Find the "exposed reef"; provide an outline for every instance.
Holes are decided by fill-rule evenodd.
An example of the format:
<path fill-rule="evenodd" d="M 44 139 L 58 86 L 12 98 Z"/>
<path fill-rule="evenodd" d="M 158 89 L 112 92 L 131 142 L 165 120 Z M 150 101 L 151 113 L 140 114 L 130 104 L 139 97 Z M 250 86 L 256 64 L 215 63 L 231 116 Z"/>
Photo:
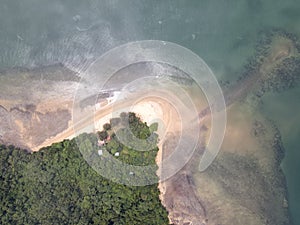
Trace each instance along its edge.
<path fill-rule="evenodd" d="M 238 225 L 242 224 L 257 225 L 269 224 L 284 225 L 290 223 L 287 213 L 286 186 L 284 177 L 280 168 L 280 164 L 284 155 L 284 150 L 281 140 L 280 133 L 274 124 L 258 113 L 254 102 L 258 100 L 268 91 L 283 91 L 296 86 L 300 75 L 300 45 L 297 37 L 282 30 L 274 29 L 268 32 L 263 32 L 256 47 L 256 53 L 246 64 L 238 80 L 231 84 L 226 83 L 226 88 L 224 92 L 228 116 L 228 124 L 223 145 L 220 153 L 209 169 L 201 174 L 197 171 L 199 160 L 204 149 L 205 141 L 210 131 L 210 125 L 207 121 L 203 121 L 201 133 L 201 145 L 189 163 L 173 177 L 161 183 L 162 187 L 162 200 L 169 212 L 170 221 L 175 224 L 224 225 L 231 224 Z M 19 147 L 30 149 L 49 138 L 63 131 L 69 127 L 74 93 L 80 79 L 76 73 L 67 69 L 61 65 L 31 70 L 18 68 L 0 73 L 0 142 L 6 144 L 13 144 Z M 170 143 L 165 143 L 162 150 L 166 157 L 172 146 L 172 139 L 178 139 L 176 135 L 170 139 Z M 173 79 L 184 86 L 191 85 L 191 81 L 184 76 Z M 82 108 L 93 105 L 95 97 L 87 98 L 82 103 Z M 109 84 L 114 85 L 121 85 L 124 81 L 117 77 Z M 209 117 L 209 107 L 200 112 L 200 117 Z M 136 72 L 135 76 L 141 75 Z"/>
<path fill-rule="evenodd" d="M 283 91 L 296 86 L 300 76 L 300 61 L 299 42 L 296 36 L 282 30 L 274 29 L 267 32 L 263 32 L 256 46 L 256 53 L 249 60 L 241 72 L 241 76 L 232 84 L 226 83 L 224 93 L 228 116 L 227 129 L 221 151 L 210 167 L 203 173 L 197 172 L 202 150 L 198 150 L 191 161 L 179 172 L 173 177 L 163 183 L 164 197 L 164 203 L 169 211 L 170 221 L 176 224 L 197 224 L 201 225 L 208 224 L 212 225 L 241 224 L 259 225 L 268 224 L 289 225 L 290 221 L 288 213 L 288 206 L 285 177 L 280 167 L 284 154 L 284 148 L 282 144 L 280 133 L 275 124 L 262 116 L 259 112 L 257 103 L 267 91 Z M 199 117 L 204 118 L 210 114 L 211 109 L 207 108 L 200 112 Z M 194 203 L 190 205 L 186 203 L 185 199 L 197 198 L 198 200 L 192 199 Z M 202 129 L 202 135 L 209 135 L 209 129 Z M 204 122 L 203 126 L 210 128 L 209 123 Z M 179 198 L 173 198 L 178 191 Z"/>
<path fill-rule="evenodd" d="M 60 64 L 39 68 L 32 69 L 22 68 L 14 68 L 10 70 L 2 71 L 0 73 L 0 143 L 5 144 L 12 144 L 16 146 L 30 150 L 42 143 L 48 138 L 52 137 L 68 128 L 71 117 L 71 112 L 73 97 L 80 78 L 78 74 L 68 69 Z"/>
<path fill-rule="evenodd" d="M 249 138 L 257 145 L 240 147 L 234 150 L 223 147 L 217 158 L 208 169 L 203 174 L 196 171 L 193 174 L 197 189 L 197 196 L 206 208 L 206 218 L 209 224 L 283 224 L 290 224 L 288 213 L 286 196 L 286 184 L 284 174 L 280 168 L 280 164 L 284 155 L 281 140 L 276 128 L 268 121 L 260 119 L 260 123 L 266 130 L 255 137 L 251 137 L 250 129 L 243 132 L 248 132 Z M 249 120 L 249 124 L 256 126 L 257 122 L 254 118 L 258 118 L 259 116 L 248 115 L 244 118 Z M 232 142 L 231 147 L 235 146 L 237 142 Z M 242 129 L 238 125 L 235 129 Z"/>
<path fill-rule="evenodd" d="M 270 91 L 275 92 L 280 92 L 295 87 L 299 81 L 300 77 L 300 44 L 297 36 L 280 29 L 273 29 L 273 30 L 262 33 L 257 45 L 256 46 L 256 54 L 245 67 L 245 69 L 238 81 L 242 81 L 250 77 L 255 73 L 260 74 L 260 78 L 255 82 L 259 83 L 254 91 L 258 97 L 262 97 L 265 93 Z"/>

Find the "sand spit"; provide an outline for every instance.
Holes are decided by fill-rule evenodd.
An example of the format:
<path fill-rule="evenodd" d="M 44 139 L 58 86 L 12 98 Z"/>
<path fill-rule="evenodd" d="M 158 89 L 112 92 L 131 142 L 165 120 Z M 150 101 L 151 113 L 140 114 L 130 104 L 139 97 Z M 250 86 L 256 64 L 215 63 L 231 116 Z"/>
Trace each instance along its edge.
<path fill-rule="evenodd" d="M 283 174 L 279 167 L 284 153 L 279 132 L 273 124 L 257 112 L 257 106 L 263 93 L 283 86 L 289 88 L 290 83 L 295 81 L 296 77 L 289 76 L 291 71 L 285 70 L 285 74 L 279 69 L 287 67 L 293 71 L 298 69 L 299 48 L 294 39 L 289 38 L 288 34 L 276 31 L 269 36 L 253 60 L 246 67 L 245 71 L 237 82 L 224 91 L 228 115 L 228 127 L 220 154 L 208 170 L 202 173 L 198 173 L 197 169 L 200 157 L 205 149 L 205 138 L 209 137 L 210 127 L 210 113 L 206 103 L 198 94 L 193 93 L 199 114 L 201 118 L 201 131 L 199 147 L 192 158 L 181 170 L 168 180 L 160 182 L 161 199 L 168 211 L 170 222 L 174 224 L 197 224 L 202 225 L 233 224 L 237 225 L 242 224 L 258 225 L 265 224 L 289 224 L 286 205 L 286 189 Z M 95 106 L 87 106 L 79 111 L 74 125 L 71 117 L 74 93 L 78 84 L 77 75 L 59 66 L 33 71 L 33 77 L 30 70 L 5 71 L 5 76 L 0 76 L 1 81 L 0 96 L 0 142 L 10 144 L 36 151 L 41 147 L 73 137 L 81 131 L 94 131 L 102 128 L 102 125 L 122 111 L 134 111 L 150 125 L 153 122 L 159 122 L 160 148 L 156 163 L 161 164 L 158 176 L 164 171 L 164 158 L 171 154 L 174 149 L 181 131 L 181 120 L 177 109 L 167 101 L 156 97 L 142 98 L 137 94 L 130 99 L 122 99 L 111 104 L 107 101 L 100 109 L 95 111 Z M 57 78 L 67 73 L 66 79 L 44 80 L 42 74 L 48 74 L 47 69 L 53 74 L 57 74 Z M 277 79 L 279 74 L 284 75 Z"/>

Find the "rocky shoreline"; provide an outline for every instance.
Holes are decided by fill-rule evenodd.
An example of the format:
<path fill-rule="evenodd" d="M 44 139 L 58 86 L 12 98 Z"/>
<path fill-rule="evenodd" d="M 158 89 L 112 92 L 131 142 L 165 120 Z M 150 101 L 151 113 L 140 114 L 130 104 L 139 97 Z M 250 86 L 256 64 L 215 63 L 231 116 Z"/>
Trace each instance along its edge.
<path fill-rule="evenodd" d="M 249 60 L 236 83 L 227 85 L 225 92 L 226 107 L 229 107 L 228 115 L 232 114 L 237 115 L 228 120 L 228 125 L 233 128 L 226 130 L 225 143 L 216 159 L 206 172 L 200 173 L 195 169 L 198 165 L 203 149 L 198 151 L 188 165 L 173 177 L 164 182 L 164 190 L 163 202 L 168 210 L 170 221 L 174 224 L 197 224 L 202 225 L 237 224 L 290 224 L 288 208 L 286 180 L 280 165 L 284 157 L 284 150 L 280 133 L 275 124 L 262 116 L 257 107 L 261 104 L 261 98 L 267 91 L 281 91 L 289 89 L 296 85 L 299 78 L 300 64 L 299 43 L 296 37 L 284 31 L 276 29 L 263 34 L 256 47 L 256 54 Z M 199 114 L 202 118 L 210 114 L 209 109 L 205 109 Z M 207 136 L 209 131 L 204 128 L 202 134 Z M 179 197 L 174 200 L 173 196 L 178 192 Z M 243 118 L 241 122 L 236 122 L 236 118 Z M 243 138 L 249 142 L 249 146 L 243 142 Z M 193 205 L 188 202 L 199 202 Z M 246 136 L 240 137 L 242 132 Z"/>
<path fill-rule="evenodd" d="M 289 219 L 287 213 L 286 183 L 280 164 L 284 156 L 284 151 L 279 131 L 274 124 L 261 116 L 256 110 L 257 103 L 267 91 L 283 91 L 296 85 L 299 79 L 300 63 L 300 45 L 298 39 L 294 36 L 281 30 L 273 30 L 264 34 L 256 47 L 256 54 L 245 67 L 236 83 L 229 85 L 225 91 L 226 106 L 228 107 L 228 115 L 235 115 L 228 121 L 229 127 L 224 146 L 218 157 L 207 171 L 200 173 L 195 169 L 204 150 L 205 138 L 209 133 L 210 124 L 204 121 L 202 132 L 201 146 L 188 164 L 173 177 L 161 183 L 162 201 L 169 212 L 170 221 L 174 224 L 209 224 L 213 225 L 222 224 L 289 224 Z M 60 65 L 31 70 L 17 68 L 10 71 L 1 71 L 0 76 L 1 85 L 0 94 L 0 143 L 13 145 L 30 150 L 47 139 L 67 129 L 70 125 L 73 96 L 80 79 L 77 74 Z M 190 85 L 190 81 L 182 78 L 178 81 L 183 85 Z M 203 117 L 209 115 L 209 110 L 205 110 L 199 115 Z M 249 142 L 248 146 L 244 143 L 239 143 L 240 139 Z M 163 151 L 168 151 L 169 146 L 165 145 Z"/>

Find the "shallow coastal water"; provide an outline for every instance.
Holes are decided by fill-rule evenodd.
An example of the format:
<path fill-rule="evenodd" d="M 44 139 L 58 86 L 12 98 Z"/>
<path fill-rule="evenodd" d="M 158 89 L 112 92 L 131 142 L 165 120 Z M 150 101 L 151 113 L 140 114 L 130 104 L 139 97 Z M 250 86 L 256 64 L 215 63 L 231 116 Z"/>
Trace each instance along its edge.
<path fill-rule="evenodd" d="M 18 66 L 32 67 L 62 62 L 74 69 L 79 69 L 112 47 L 131 41 L 147 39 L 155 39 L 169 41 L 185 46 L 201 56 L 212 69 L 219 80 L 227 80 L 232 81 L 238 78 L 240 70 L 247 60 L 254 52 L 254 46 L 260 31 L 266 30 L 272 27 L 281 28 L 300 36 L 300 4 L 296 1 L 248 0 L 238 1 L 201 1 L 195 0 L 187 2 L 177 1 L 126 1 L 122 0 L 106 1 L 66 1 L 58 0 L 50 2 L 46 1 L 18 1 L 2 0 L 0 8 L 0 50 L 0 70 Z M 286 150 L 286 157 L 282 165 L 287 178 L 290 211 L 295 224 L 300 224 L 300 218 L 298 214 L 300 207 L 299 188 L 300 190 L 299 163 L 298 138 L 300 134 L 299 102 L 300 92 L 299 87 L 279 94 L 269 94 L 263 98 L 264 103 L 262 110 L 266 116 L 274 121 L 281 133 L 284 146 Z"/>
<path fill-rule="evenodd" d="M 264 97 L 264 102 L 265 102 L 262 108 L 263 113 L 266 115 L 276 123 L 282 135 L 282 139 L 285 149 L 286 149 L 285 158 L 282 163 L 282 167 L 285 173 L 287 181 L 288 187 L 289 205 L 292 218 L 294 224 L 299 224 L 300 218 L 299 212 L 300 208 L 299 201 L 300 203 L 300 174 L 299 176 L 300 166 L 299 162 L 300 156 L 299 145 L 300 129 L 299 125 L 300 117 L 299 113 L 300 109 L 299 99 L 300 93 L 300 89 L 299 87 L 285 93 L 275 94 L 270 94 Z"/>

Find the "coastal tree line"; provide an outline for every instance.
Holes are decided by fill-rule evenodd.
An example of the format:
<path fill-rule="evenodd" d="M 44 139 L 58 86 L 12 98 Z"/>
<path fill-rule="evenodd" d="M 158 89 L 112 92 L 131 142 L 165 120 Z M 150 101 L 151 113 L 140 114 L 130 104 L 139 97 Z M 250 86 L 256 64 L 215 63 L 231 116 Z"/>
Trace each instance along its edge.
<path fill-rule="evenodd" d="M 136 187 L 118 184 L 101 176 L 88 165 L 78 148 L 78 140 L 72 139 L 57 143 L 33 153 L 29 153 L 13 146 L 0 145 L 0 159 L 1 163 L 0 186 L 0 224 L 101 224 L 105 225 L 116 224 L 168 224 L 167 212 L 159 200 L 159 191 L 156 184 Z M 111 124 L 106 124 L 104 129 L 112 138 L 105 146 L 110 155 L 118 150 L 120 159 L 125 162 L 138 164 L 153 163 L 158 149 L 156 148 L 148 152 L 134 153 L 133 149 L 127 148 L 117 141 L 116 137 L 111 130 Z M 134 114 L 125 115 L 131 117 L 129 124 L 133 128 L 133 133 L 139 138 L 148 138 L 151 134 L 149 127 Z M 95 134 L 84 134 L 79 137 L 88 143 L 97 151 L 99 137 Z M 155 171 L 148 171 L 154 173 L 152 176 L 156 176 Z M 101 158 L 101 156 L 92 154 L 96 157 Z"/>

